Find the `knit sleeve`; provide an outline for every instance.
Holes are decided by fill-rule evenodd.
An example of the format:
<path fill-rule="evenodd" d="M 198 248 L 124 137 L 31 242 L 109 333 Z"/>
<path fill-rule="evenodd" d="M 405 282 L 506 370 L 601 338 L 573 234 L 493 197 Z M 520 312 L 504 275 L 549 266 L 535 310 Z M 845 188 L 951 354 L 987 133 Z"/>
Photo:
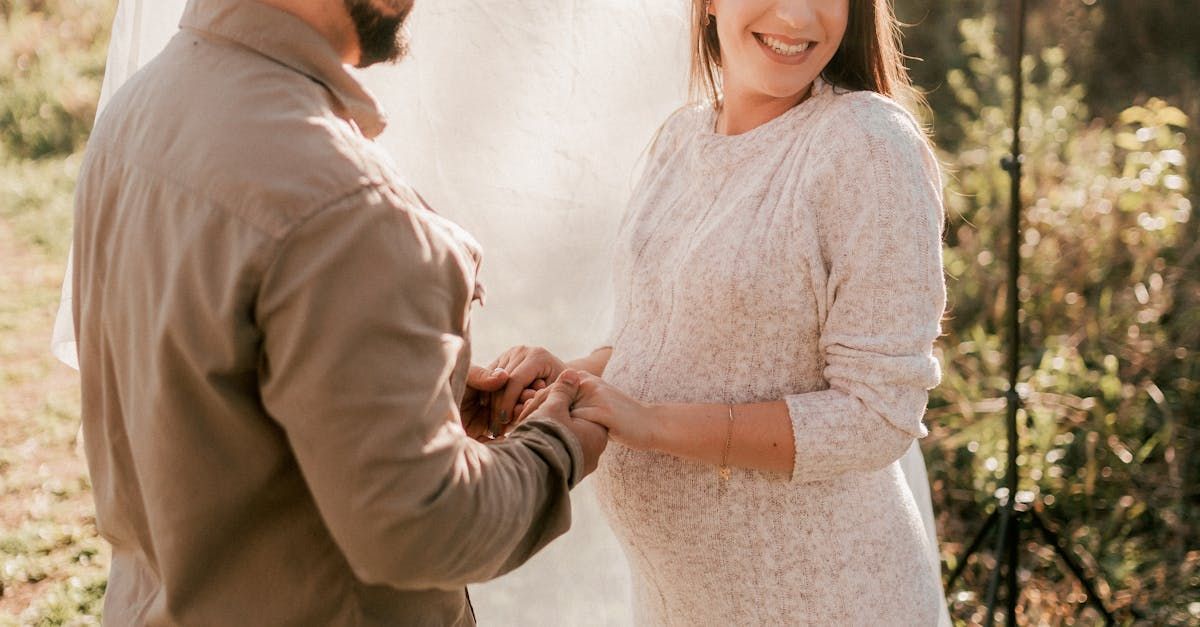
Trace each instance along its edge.
<path fill-rule="evenodd" d="M 940 381 L 940 367 L 932 352 L 945 306 L 945 289 L 941 256 L 942 210 L 937 163 L 914 120 L 899 107 L 876 94 L 850 94 L 843 114 L 832 123 L 823 161 L 800 201 L 812 207 L 827 274 L 819 344 L 828 390 L 786 396 L 795 440 L 794 481 L 822 480 L 847 472 L 880 469 L 900 458 L 915 439 L 928 434 L 922 422 L 930 389 Z"/>

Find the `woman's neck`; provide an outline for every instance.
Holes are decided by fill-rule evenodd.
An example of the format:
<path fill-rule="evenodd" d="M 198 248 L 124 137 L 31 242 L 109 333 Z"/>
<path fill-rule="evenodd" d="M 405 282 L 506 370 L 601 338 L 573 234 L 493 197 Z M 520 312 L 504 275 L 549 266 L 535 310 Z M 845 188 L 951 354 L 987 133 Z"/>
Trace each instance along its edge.
<path fill-rule="evenodd" d="M 718 111 L 715 132 L 725 135 L 737 135 L 747 132 L 772 120 L 781 115 L 809 97 L 813 88 L 811 84 L 795 96 L 787 98 L 777 98 L 739 88 L 735 85 L 726 85 Z"/>

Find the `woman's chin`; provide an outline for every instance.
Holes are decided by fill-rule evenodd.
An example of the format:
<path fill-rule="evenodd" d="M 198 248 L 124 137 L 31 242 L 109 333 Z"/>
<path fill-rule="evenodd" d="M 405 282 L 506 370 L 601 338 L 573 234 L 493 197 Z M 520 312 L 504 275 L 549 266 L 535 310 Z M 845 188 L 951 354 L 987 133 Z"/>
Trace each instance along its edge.
<path fill-rule="evenodd" d="M 755 87 L 761 97 L 779 100 L 798 100 L 806 94 L 812 86 L 816 76 L 798 76 L 794 74 L 787 76 L 782 76 L 775 72 L 759 74 Z"/>

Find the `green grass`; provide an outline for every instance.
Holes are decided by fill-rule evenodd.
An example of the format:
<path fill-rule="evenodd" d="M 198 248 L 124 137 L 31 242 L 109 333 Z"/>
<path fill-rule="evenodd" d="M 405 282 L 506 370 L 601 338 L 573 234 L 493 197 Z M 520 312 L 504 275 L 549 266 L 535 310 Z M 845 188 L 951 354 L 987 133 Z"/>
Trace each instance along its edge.
<path fill-rule="evenodd" d="M 71 236 L 72 194 L 79 158 L 70 156 L 39 160 L 9 159 L 0 160 L 0 625 L 98 625 L 107 573 L 109 547 L 98 535 L 86 465 L 77 445 L 79 421 L 78 376 L 49 355 L 49 343 Z"/>
<path fill-rule="evenodd" d="M 79 410 L 76 374 L 49 356 L 48 344 L 63 266 L 61 256 L 43 250 L 59 250 L 65 240 L 55 227 L 38 227 L 55 221 L 13 219 L 12 213 L 0 217 L 0 292 L 5 295 L 0 304 L 0 588 L 0 625 L 77 625 L 94 623 L 99 614 L 109 549 L 97 534 L 86 467 L 76 448 Z"/>
<path fill-rule="evenodd" d="M 73 192 L 80 161 L 76 154 L 65 158 L 42 160 L 14 160 L 0 164 L 0 215 L 12 230 L 18 241 L 54 259 L 65 259 L 69 247 L 73 212 Z"/>
<path fill-rule="evenodd" d="M 48 355 L 48 338 L 57 301 L 57 283 L 61 278 L 62 260 L 40 252 L 43 240 L 55 247 L 53 232 L 17 242 L 8 218 L 0 218 L 0 262 L 4 268 L 0 283 L 5 296 L 0 311 L 0 591 L 0 624 L 43 625 L 93 624 L 99 613 L 108 561 L 108 547 L 97 534 L 86 466 L 76 447 L 79 414 L 77 375 Z"/>

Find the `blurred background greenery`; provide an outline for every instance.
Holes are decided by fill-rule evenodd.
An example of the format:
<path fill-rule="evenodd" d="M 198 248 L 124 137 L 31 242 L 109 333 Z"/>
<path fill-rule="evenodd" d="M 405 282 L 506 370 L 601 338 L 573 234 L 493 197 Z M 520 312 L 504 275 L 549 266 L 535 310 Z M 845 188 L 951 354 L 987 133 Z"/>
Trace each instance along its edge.
<path fill-rule="evenodd" d="M 1200 133 L 1200 5 L 1170 1 L 1041 0 L 1030 3 L 1023 143 L 1026 153 L 1021 246 L 1024 274 L 1018 288 L 1026 336 L 1021 373 L 1026 409 L 1022 414 L 1020 459 L 1026 471 L 1020 490 L 1043 501 L 1046 514 L 1078 548 L 1089 571 L 1108 583 L 1100 591 L 1125 620 L 1140 616 L 1149 624 L 1200 624 L 1200 462 L 1196 455 L 1200 423 L 1200 239 L 1194 214 Z M 907 52 L 926 60 L 912 64 L 917 82 L 929 92 L 935 137 L 948 170 L 946 261 L 951 304 L 941 349 L 946 380 L 934 393 L 928 420 L 934 435 L 925 445 L 947 567 L 954 567 L 955 547 L 971 539 L 993 504 L 988 496 L 1002 485 L 1007 446 L 1002 418 L 1007 383 L 1003 336 L 1009 182 L 998 161 L 1009 151 L 1012 84 L 1008 72 L 1010 2 L 897 0 L 897 11 L 910 24 Z M 1021 611 L 1027 624 L 1068 624 L 1083 593 L 1045 547 L 1032 546 L 1034 557 L 1023 558 Z M 952 613 L 963 619 L 982 619 L 979 594 L 956 595 Z M 961 589 L 982 592 L 990 556 L 971 567 Z M 1097 615 L 1084 611 L 1084 622 L 1096 622 Z"/>
<path fill-rule="evenodd" d="M 1023 354 L 1022 491 L 1044 503 L 1045 515 L 1075 544 L 1089 572 L 1105 582 L 1100 591 L 1124 623 L 1175 625 L 1200 624 L 1200 394 L 1200 226 L 1194 216 L 1200 140 L 1200 6 L 1175 0 L 1032 0 L 1023 133 L 1027 154 L 1021 251 L 1026 271 L 1019 288 L 1027 343 Z M 95 531 L 85 467 L 76 452 L 78 397 L 75 375 L 54 362 L 46 350 L 70 233 L 72 190 L 81 152 L 95 112 L 114 0 L 0 0 L 0 517 L 0 624 L 85 624 L 97 622 L 108 552 Z M 951 302 L 941 349 L 946 381 L 934 393 L 928 418 L 933 435 L 924 442 L 947 570 L 993 506 L 992 493 L 1003 484 L 1004 315 L 1007 175 L 997 166 L 1011 139 L 1008 122 L 1012 84 L 1007 75 L 1006 3 L 998 0 L 896 0 L 897 11 L 908 24 L 907 46 L 916 80 L 929 94 L 934 135 L 947 171 L 946 263 Z M 1095 624 L 1097 615 L 1079 606 L 1083 594 L 1044 547 L 1032 544 L 1022 558 L 1022 625 Z M 992 558 L 984 554 L 971 564 L 951 603 L 956 621 L 972 624 L 982 620 L 980 593 Z"/>

